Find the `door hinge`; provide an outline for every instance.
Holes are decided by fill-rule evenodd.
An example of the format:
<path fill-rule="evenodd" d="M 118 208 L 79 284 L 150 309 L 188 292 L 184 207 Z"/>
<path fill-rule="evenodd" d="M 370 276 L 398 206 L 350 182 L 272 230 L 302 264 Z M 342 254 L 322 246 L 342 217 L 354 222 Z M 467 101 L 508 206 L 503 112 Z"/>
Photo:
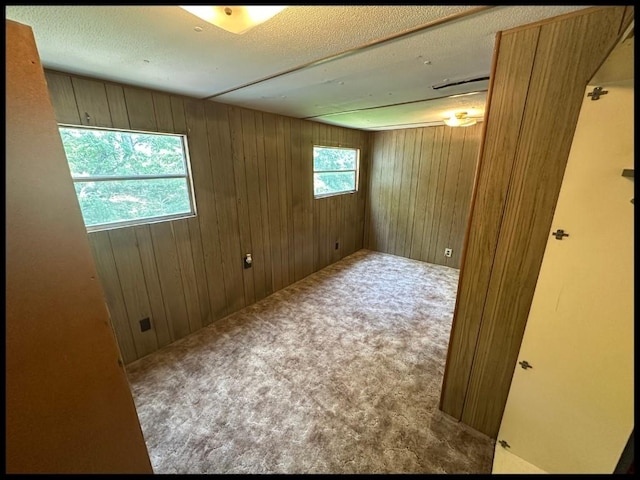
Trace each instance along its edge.
<path fill-rule="evenodd" d="M 522 360 L 524 361 L 518 362 L 521 366 L 524 369 L 533 368 L 531 364 L 529 364 L 526 360 Z"/>
<path fill-rule="evenodd" d="M 588 93 L 587 97 L 591 97 L 591 100 L 594 101 L 599 99 L 601 95 L 605 95 L 609 92 L 605 90 L 604 91 L 602 87 L 594 87 L 593 91 Z"/>
<path fill-rule="evenodd" d="M 506 440 L 500 440 L 498 443 L 504 448 L 510 448 L 510 446 Z"/>
<path fill-rule="evenodd" d="M 562 229 L 558 229 L 558 230 L 552 233 L 552 235 L 554 235 L 557 240 L 562 240 L 563 237 L 568 237 L 569 235 L 568 233 L 564 233 L 566 232 Z"/>

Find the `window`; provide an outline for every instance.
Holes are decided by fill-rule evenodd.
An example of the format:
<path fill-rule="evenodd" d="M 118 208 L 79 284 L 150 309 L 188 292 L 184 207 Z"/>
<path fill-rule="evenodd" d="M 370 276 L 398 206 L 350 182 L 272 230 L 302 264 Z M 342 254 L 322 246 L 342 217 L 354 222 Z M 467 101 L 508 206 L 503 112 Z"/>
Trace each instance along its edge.
<path fill-rule="evenodd" d="M 357 175 L 359 159 L 359 150 L 352 148 L 342 148 L 336 147 L 314 146 L 313 151 L 314 173 L 314 194 L 315 198 L 337 194 L 352 193 L 357 191 Z"/>
<path fill-rule="evenodd" d="M 185 136 L 179 135 L 60 125 L 59 129 L 87 231 L 101 230 L 118 226 L 128 226 L 192 216 L 195 212 Z"/>

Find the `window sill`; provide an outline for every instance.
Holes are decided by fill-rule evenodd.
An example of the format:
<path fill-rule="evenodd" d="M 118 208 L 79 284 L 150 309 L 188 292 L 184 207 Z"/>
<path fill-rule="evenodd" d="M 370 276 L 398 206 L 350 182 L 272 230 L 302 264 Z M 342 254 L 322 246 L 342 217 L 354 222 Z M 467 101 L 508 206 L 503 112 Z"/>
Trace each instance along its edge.
<path fill-rule="evenodd" d="M 180 214 L 146 219 L 142 219 L 116 223 L 97 225 L 86 227 L 88 234 L 104 231 L 147 225 L 164 222 L 176 221 L 191 218 L 198 216 L 194 213 L 187 213 L 185 214 Z"/>
<path fill-rule="evenodd" d="M 319 199 L 332 197 L 341 195 L 345 195 L 356 194 L 358 190 L 353 190 L 355 191 L 350 191 L 331 193 L 319 195 L 314 195 L 314 199 Z"/>

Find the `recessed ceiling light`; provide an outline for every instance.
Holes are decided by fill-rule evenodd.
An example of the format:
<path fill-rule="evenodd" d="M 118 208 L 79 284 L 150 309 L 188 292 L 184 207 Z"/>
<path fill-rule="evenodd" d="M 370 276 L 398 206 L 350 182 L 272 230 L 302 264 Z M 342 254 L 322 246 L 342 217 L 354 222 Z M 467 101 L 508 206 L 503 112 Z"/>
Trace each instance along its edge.
<path fill-rule="evenodd" d="M 425 60 L 427 61 L 424 61 L 425 66 L 426 65 L 430 65 L 432 62 L 429 60 Z"/>
<path fill-rule="evenodd" d="M 203 28 L 199 26 L 195 26 L 194 29 L 197 32 L 202 32 L 203 30 Z"/>

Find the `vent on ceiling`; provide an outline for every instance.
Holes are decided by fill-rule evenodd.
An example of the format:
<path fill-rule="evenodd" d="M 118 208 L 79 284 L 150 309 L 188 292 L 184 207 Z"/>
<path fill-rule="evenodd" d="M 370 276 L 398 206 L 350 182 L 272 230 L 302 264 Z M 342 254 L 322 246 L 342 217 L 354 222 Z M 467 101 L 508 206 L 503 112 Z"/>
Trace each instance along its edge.
<path fill-rule="evenodd" d="M 431 87 L 435 90 L 441 89 L 449 87 L 478 82 L 485 81 L 489 80 L 489 76 L 478 77 L 469 79 L 446 83 L 434 85 Z"/>

